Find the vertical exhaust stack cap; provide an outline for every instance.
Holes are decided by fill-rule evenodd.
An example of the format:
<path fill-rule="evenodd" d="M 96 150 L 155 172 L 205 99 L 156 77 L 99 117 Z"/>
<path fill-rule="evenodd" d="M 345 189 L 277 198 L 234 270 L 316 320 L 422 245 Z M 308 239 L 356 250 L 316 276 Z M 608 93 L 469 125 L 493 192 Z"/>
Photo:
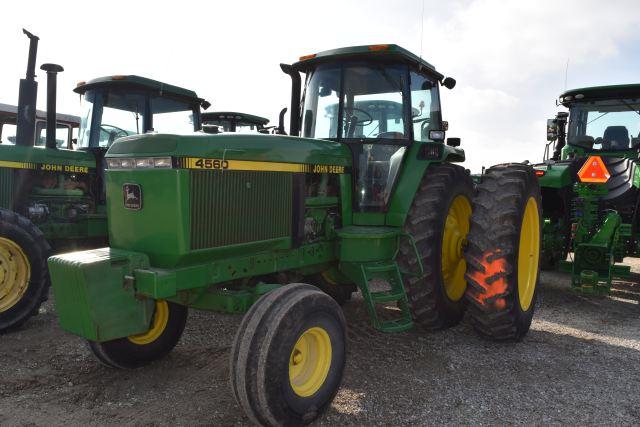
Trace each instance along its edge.
<path fill-rule="evenodd" d="M 63 67 L 57 64 L 47 63 L 41 65 L 41 70 L 48 72 L 52 72 L 56 73 L 65 71 Z"/>

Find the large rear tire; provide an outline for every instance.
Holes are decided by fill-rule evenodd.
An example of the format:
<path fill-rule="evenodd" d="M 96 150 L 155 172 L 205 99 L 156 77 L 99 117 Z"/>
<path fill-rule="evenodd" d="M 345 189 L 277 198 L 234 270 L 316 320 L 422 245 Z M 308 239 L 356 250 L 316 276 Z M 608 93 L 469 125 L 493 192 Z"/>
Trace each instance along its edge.
<path fill-rule="evenodd" d="M 414 322 L 427 330 L 436 330 L 455 325 L 462 319 L 465 309 L 464 295 L 466 287 L 465 277 L 466 263 L 463 255 L 471 212 L 471 202 L 474 192 L 473 183 L 467 170 L 451 163 L 430 166 L 421 183 L 410 210 L 404 228 L 414 238 L 425 272 L 422 277 L 406 276 L 404 282 L 410 308 Z M 400 250 L 402 255 L 398 260 L 402 271 L 416 272 L 419 268 L 416 254 L 408 239 L 402 239 Z"/>
<path fill-rule="evenodd" d="M 496 165 L 486 171 L 477 187 L 478 192 L 473 201 L 473 210 L 466 254 L 468 288 L 465 296 L 470 305 L 469 312 L 473 327 L 482 335 L 499 341 L 517 341 L 523 338 L 530 328 L 535 307 L 540 266 L 541 228 L 541 203 L 538 182 L 532 168 L 521 164 Z"/>
<path fill-rule="evenodd" d="M 90 350 L 99 361 L 109 367 L 123 369 L 132 369 L 144 366 L 167 355 L 177 344 L 185 328 L 188 314 L 188 307 L 162 300 L 157 300 L 155 310 L 149 330 L 145 333 L 128 337 L 105 342 L 99 342 L 89 341 Z"/>
<path fill-rule="evenodd" d="M 341 383 L 346 356 L 346 331 L 345 320 L 341 309 L 333 299 L 313 286 L 304 284 L 291 284 L 270 292 L 259 299 L 244 317 L 233 342 L 230 360 L 230 379 L 232 390 L 237 402 L 255 424 L 272 426 L 308 424 L 318 417 L 330 405 Z"/>
<path fill-rule="evenodd" d="M 46 261 L 50 253 L 51 249 L 40 229 L 27 219 L 9 210 L 0 209 L 0 333 L 19 327 L 31 317 L 38 313 L 39 308 L 43 302 L 47 300 L 50 283 Z"/>

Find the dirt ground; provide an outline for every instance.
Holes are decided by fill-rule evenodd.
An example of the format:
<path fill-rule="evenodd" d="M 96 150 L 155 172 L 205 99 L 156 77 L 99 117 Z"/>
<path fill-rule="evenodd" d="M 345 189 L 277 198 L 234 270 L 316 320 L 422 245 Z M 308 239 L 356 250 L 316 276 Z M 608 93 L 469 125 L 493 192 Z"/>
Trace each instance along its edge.
<path fill-rule="evenodd" d="M 640 263 L 635 261 L 633 282 L 617 283 L 610 297 L 586 297 L 568 292 L 568 275 L 544 274 L 532 330 L 521 344 L 495 344 L 478 337 L 467 322 L 439 333 L 411 332 L 393 335 L 379 334 L 371 328 L 363 303 L 357 298 L 344 307 L 349 326 L 348 359 L 343 384 L 332 406 L 316 425 L 517 424 L 628 425 L 640 423 L 640 274 Z M 0 426 L 25 425 L 244 425 L 249 423 L 233 400 L 228 383 L 228 352 L 240 317 L 192 311 L 182 340 L 167 359 L 135 371 L 115 371 L 99 365 L 89 353 L 83 340 L 59 330 L 53 305 L 49 303 L 20 331 L 0 336 Z"/>

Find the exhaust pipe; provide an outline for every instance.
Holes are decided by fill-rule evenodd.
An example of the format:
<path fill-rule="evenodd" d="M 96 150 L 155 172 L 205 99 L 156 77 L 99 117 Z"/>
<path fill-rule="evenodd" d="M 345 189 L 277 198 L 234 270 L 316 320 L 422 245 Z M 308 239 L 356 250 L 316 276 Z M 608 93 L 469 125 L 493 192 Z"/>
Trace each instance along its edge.
<path fill-rule="evenodd" d="M 280 64 L 282 71 L 290 76 L 292 81 L 291 97 L 290 124 L 289 135 L 295 136 L 299 136 L 300 103 L 301 89 L 301 78 L 299 72 L 295 70 L 291 65 L 285 64 Z"/>
<path fill-rule="evenodd" d="M 57 73 L 64 71 L 63 67 L 59 65 L 47 63 L 42 65 L 40 68 L 47 73 L 47 106 L 46 139 L 46 148 L 53 149 L 57 149 L 56 138 L 56 130 L 57 126 L 56 117 L 57 75 Z"/>
<path fill-rule="evenodd" d="M 38 37 L 23 29 L 23 32 L 30 40 L 28 62 L 26 74 L 26 78 L 20 80 L 16 129 L 16 145 L 25 146 L 33 146 L 35 141 L 35 125 L 36 113 L 37 91 L 37 83 L 35 80 L 35 65 L 38 42 Z"/>

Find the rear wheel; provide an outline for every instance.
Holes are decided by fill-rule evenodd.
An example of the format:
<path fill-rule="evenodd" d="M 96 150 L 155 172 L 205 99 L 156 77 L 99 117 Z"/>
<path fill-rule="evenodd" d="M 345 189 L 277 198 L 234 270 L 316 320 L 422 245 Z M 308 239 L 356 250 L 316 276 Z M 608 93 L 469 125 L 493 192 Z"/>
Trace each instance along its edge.
<path fill-rule="evenodd" d="M 429 167 L 416 194 L 406 221 L 405 230 L 414 238 L 425 272 L 422 277 L 405 277 L 404 284 L 413 318 L 416 323 L 427 329 L 439 329 L 457 324 L 463 316 L 465 307 L 464 295 L 466 287 L 465 277 L 466 265 L 463 253 L 469 228 L 469 220 L 471 213 L 471 201 L 474 192 L 473 183 L 468 172 L 460 166 L 449 164 L 440 164 Z M 402 239 L 400 265 L 404 271 L 418 271 L 418 259 L 408 239 Z"/>
<path fill-rule="evenodd" d="M 24 322 L 37 313 L 40 306 L 48 297 L 48 292 L 50 285 L 46 263 L 47 258 L 51 250 L 42 233 L 31 221 L 11 211 L 0 209 L 0 332 L 21 326 Z"/>
<path fill-rule="evenodd" d="M 332 298 L 311 285 L 291 284 L 273 291 L 260 298 L 242 320 L 232 346 L 230 362 L 230 379 L 232 390 L 237 402 L 255 424 L 272 426 L 308 424 L 322 414 L 332 401 L 341 382 L 345 361 L 346 326 L 342 310 Z"/>
<path fill-rule="evenodd" d="M 155 310 L 149 330 L 144 333 L 101 343 L 90 341 L 89 346 L 95 357 L 101 362 L 109 367 L 125 369 L 132 369 L 146 365 L 167 355 L 177 344 L 184 330 L 188 313 L 187 307 L 163 300 L 157 300 Z"/>
<path fill-rule="evenodd" d="M 470 306 L 469 313 L 474 328 L 481 334 L 496 340 L 520 340 L 528 332 L 534 313 L 540 264 L 541 229 L 540 194 L 538 183 L 532 168 L 520 164 L 496 165 L 485 172 L 475 198 L 466 254 L 468 286 L 466 296 Z"/>

